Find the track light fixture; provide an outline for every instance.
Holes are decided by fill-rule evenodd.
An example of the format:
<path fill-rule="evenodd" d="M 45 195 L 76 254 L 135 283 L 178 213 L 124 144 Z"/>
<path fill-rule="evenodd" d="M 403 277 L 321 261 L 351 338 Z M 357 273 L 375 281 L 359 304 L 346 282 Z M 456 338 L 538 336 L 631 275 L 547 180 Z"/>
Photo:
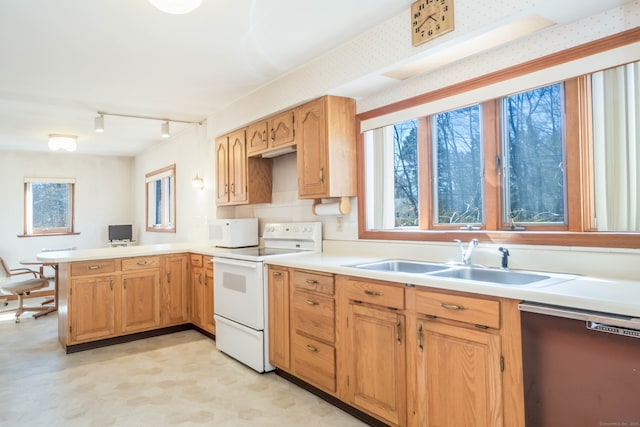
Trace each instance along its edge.
<path fill-rule="evenodd" d="M 94 128 L 95 132 L 104 132 L 104 114 L 100 114 L 94 118 Z"/>
<path fill-rule="evenodd" d="M 169 138 L 170 136 L 169 122 L 167 121 L 165 121 L 165 122 L 161 124 L 161 137 L 164 138 Z"/>
<path fill-rule="evenodd" d="M 162 121 L 161 128 L 161 132 L 160 136 L 163 138 L 168 138 L 171 136 L 170 131 L 170 122 L 194 124 L 202 125 L 204 120 L 200 121 L 195 121 L 179 120 L 167 118 L 163 118 L 148 116 L 131 115 L 127 114 L 111 113 L 106 112 L 102 111 L 97 111 L 98 116 L 95 119 L 95 124 L 94 122 L 96 132 L 104 132 L 104 116 L 114 116 L 149 120 L 153 120 Z"/>
<path fill-rule="evenodd" d="M 150 3 L 158 9 L 163 12 L 171 14 L 185 14 L 190 12 L 194 10 L 200 6 L 203 0 L 149 0 Z"/>

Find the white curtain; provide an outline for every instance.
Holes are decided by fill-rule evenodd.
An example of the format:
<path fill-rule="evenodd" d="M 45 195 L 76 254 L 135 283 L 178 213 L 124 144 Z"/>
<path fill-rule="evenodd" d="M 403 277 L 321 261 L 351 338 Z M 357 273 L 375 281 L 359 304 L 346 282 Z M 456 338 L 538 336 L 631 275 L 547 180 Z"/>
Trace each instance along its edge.
<path fill-rule="evenodd" d="M 393 125 L 369 131 L 364 133 L 365 153 L 366 206 L 367 229 L 392 229 L 395 225 L 394 149 L 394 138 Z"/>
<path fill-rule="evenodd" d="M 600 231 L 640 231 L 640 169 L 640 62 L 634 63 L 595 73 L 592 80 L 593 94 L 594 167 L 595 179 L 596 227 Z"/>

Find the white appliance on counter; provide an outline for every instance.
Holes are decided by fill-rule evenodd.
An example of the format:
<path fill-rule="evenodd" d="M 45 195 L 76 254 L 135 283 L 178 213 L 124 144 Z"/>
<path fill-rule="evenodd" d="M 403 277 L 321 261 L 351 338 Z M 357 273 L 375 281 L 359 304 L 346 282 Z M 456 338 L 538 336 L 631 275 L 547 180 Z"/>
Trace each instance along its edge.
<path fill-rule="evenodd" d="M 216 323 L 216 345 L 218 349 L 260 373 L 275 370 L 274 366 L 269 363 L 268 330 L 268 304 L 267 267 L 264 262 L 267 258 L 302 252 L 322 252 L 322 224 L 317 222 L 271 223 L 265 224 L 263 235 L 264 247 L 257 247 L 237 249 L 215 249 L 213 254 L 214 274 L 214 316 Z"/>
<path fill-rule="evenodd" d="M 209 243 L 214 246 L 229 248 L 234 248 L 255 246 L 259 244 L 258 222 L 258 218 L 244 218 L 240 219 L 218 219 L 214 220 L 209 223 Z"/>

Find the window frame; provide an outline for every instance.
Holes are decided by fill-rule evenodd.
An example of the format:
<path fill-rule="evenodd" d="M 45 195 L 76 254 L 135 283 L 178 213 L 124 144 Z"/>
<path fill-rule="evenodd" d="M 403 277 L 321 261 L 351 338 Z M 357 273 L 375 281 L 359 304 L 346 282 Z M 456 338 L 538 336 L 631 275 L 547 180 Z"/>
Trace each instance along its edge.
<path fill-rule="evenodd" d="M 593 164 L 593 150 L 591 142 L 590 80 L 589 74 L 565 80 L 565 130 L 567 227 L 559 232 L 556 226 L 527 227 L 526 231 L 500 230 L 501 210 L 486 209 L 484 222 L 496 230 L 423 229 L 415 230 L 371 230 L 366 228 L 365 207 L 364 153 L 363 132 L 357 133 L 358 197 L 358 233 L 360 239 L 423 241 L 447 241 L 472 238 L 504 244 L 529 244 L 536 245 L 640 248 L 640 233 L 630 232 L 598 232 L 593 229 L 590 218 L 593 218 L 593 190 L 592 186 Z M 636 42 L 640 39 L 640 29 L 636 28 L 505 69 L 382 107 L 360 113 L 356 117 L 357 128 L 361 130 L 361 122 L 380 116 L 424 104 L 557 65 Z M 418 158 L 420 181 L 428 184 L 419 187 L 420 205 L 420 224 L 432 224 L 431 206 L 424 208 L 423 203 L 431 204 L 431 160 L 430 149 L 421 139 L 430 132 L 427 117 L 418 118 Z M 494 198 L 493 204 L 501 207 L 500 177 L 496 174 L 485 174 L 485 203 Z M 483 141 L 497 141 L 500 135 L 499 122 L 483 128 Z M 493 114 L 500 114 L 499 99 L 482 103 L 483 112 L 493 107 Z M 486 164 L 496 158 L 485 149 L 485 171 L 496 166 Z M 497 156 L 498 144 L 489 144 L 495 146 Z"/>
<path fill-rule="evenodd" d="M 176 165 L 175 163 L 163 168 L 145 174 L 145 200 L 146 232 L 153 232 L 176 233 L 176 170 Z M 156 218 L 157 212 L 157 206 L 151 204 L 150 189 L 151 185 L 155 183 L 160 180 L 162 199 L 162 207 L 161 211 L 162 217 L 162 224 L 156 224 L 150 221 L 150 213 Z"/>
<path fill-rule="evenodd" d="M 49 236 L 72 235 L 81 234 L 75 231 L 75 179 L 69 178 L 47 178 L 29 177 L 24 180 L 23 194 L 24 198 L 23 221 L 23 233 L 17 237 L 32 237 Z M 69 197 L 67 208 L 69 215 L 69 226 L 65 228 L 60 227 L 44 229 L 36 228 L 28 222 L 33 221 L 33 206 L 32 199 L 29 195 L 29 189 L 32 184 L 64 184 L 68 185 Z"/>

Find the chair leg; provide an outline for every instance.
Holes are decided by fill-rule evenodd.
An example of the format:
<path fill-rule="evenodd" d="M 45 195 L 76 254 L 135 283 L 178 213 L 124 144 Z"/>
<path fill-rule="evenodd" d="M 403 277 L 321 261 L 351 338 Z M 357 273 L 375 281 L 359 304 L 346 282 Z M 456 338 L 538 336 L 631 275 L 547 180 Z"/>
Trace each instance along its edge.
<path fill-rule="evenodd" d="M 18 308 L 15 315 L 16 319 L 15 318 L 15 323 L 20 323 L 20 317 L 21 315 L 24 311 L 24 295 L 25 294 L 22 293 L 18 294 Z"/>

